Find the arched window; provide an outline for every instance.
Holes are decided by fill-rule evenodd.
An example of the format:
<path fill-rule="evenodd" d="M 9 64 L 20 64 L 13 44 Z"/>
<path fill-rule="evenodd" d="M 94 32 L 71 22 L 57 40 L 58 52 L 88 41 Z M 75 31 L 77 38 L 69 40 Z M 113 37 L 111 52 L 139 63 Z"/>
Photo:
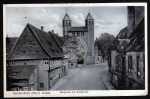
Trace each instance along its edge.
<path fill-rule="evenodd" d="M 89 24 L 91 24 L 91 21 L 89 21 Z"/>

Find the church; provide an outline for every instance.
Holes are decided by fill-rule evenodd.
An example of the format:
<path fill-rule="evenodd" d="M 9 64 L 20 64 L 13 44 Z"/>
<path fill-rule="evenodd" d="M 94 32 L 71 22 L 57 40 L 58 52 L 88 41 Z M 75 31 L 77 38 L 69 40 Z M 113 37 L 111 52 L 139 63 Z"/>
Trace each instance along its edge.
<path fill-rule="evenodd" d="M 73 27 L 72 25 L 72 21 L 68 14 L 69 13 L 66 13 L 63 19 L 63 34 L 64 38 L 68 38 L 75 37 L 75 38 L 77 37 L 82 39 L 86 42 L 87 46 L 87 53 L 86 57 L 81 61 L 77 63 L 80 64 L 94 64 L 95 62 L 94 47 L 94 19 L 91 14 L 90 12 L 89 12 L 85 20 L 85 26 Z M 69 65 L 76 66 L 76 63 L 73 63 L 73 62 Z"/>

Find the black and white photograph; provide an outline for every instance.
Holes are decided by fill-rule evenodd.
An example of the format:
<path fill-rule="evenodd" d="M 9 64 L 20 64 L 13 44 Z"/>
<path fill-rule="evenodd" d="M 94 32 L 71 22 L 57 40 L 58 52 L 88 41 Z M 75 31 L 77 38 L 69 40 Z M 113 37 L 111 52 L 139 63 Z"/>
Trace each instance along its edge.
<path fill-rule="evenodd" d="M 58 96 L 100 96 L 143 95 L 147 95 L 148 91 L 147 64 L 147 3 L 109 3 L 104 5 L 99 3 L 93 4 L 88 4 L 3 4 L 3 19 L 4 31 L 3 35 L 4 47 L 4 95 L 7 97 L 30 97 L 39 96 L 45 97 Z"/>

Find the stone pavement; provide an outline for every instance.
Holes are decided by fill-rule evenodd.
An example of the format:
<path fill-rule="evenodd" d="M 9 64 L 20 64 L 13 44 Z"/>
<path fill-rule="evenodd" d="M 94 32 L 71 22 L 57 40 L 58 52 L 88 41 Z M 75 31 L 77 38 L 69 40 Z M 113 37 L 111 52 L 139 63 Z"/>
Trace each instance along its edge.
<path fill-rule="evenodd" d="M 51 89 L 52 90 L 59 90 L 59 88 L 60 88 L 64 85 L 74 76 L 75 76 L 76 73 L 80 71 L 80 68 L 75 68 L 77 69 L 68 69 L 68 74 L 69 75 L 65 76 L 58 81 Z"/>
<path fill-rule="evenodd" d="M 104 71 L 102 74 L 101 78 L 104 84 L 107 88 L 109 90 L 115 90 L 115 89 L 111 83 L 110 84 L 110 79 L 111 75 L 108 71 Z"/>

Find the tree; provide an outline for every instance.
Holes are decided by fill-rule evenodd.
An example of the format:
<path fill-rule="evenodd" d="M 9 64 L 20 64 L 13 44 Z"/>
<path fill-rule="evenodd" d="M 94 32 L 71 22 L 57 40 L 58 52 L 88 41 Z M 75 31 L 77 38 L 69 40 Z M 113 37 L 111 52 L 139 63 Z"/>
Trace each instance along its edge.
<path fill-rule="evenodd" d="M 102 57 L 105 58 L 106 58 L 107 51 L 112 42 L 114 41 L 115 37 L 112 35 L 108 33 L 105 33 L 101 34 L 101 35 L 98 39 L 97 37 L 95 42 L 98 44 L 99 49 L 100 47 L 102 52 Z"/>

